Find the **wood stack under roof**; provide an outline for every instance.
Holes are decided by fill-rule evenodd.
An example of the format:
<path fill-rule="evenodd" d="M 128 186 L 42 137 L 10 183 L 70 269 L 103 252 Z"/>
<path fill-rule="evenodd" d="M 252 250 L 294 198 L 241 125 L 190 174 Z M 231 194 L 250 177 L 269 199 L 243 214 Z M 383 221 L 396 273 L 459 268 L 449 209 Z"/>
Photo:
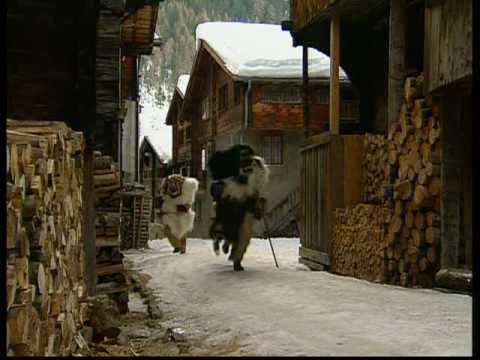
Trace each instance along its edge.
<path fill-rule="evenodd" d="M 99 152 L 95 152 L 94 175 L 94 182 L 96 198 L 96 269 L 97 277 L 96 294 L 107 294 L 117 302 L 120 311 L 124 312 L 128 311 L 128 299 L 129 281 L 124 269 L 123 262 L 123 255 L 120 251 L 120 196 L 119 191 L 121 186 L 120 181 L 120 175 L 116 165 L 110 156 L 104 156 Z"/>
<path fill-rule="evenodd" d="M 86 287 L 84 279 L 85 270 L 82 228 L 83 212 L 82 194 L 83 178 L 83 157 L 84 141 L 82 133 L 73 131 L 62 122 L 7 120 L 7 347 L 9 355 L 63 356 L 69 355 L 85 343 L 80 332 L 89 315 Z"/>

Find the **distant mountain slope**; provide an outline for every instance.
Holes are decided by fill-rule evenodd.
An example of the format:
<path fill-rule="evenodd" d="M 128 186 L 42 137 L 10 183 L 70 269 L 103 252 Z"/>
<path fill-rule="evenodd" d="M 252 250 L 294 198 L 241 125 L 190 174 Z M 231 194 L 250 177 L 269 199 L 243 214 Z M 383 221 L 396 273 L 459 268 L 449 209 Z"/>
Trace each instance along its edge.
<path fill-rule="evenodd" d="M 278 24 L 289 17 L 289 0 L 167 0 L 160 3 L 156 29 L 157 34 L 166 42 L 162 49 L 155 49 L 153 56 L 143 58 L 141 66 L 142 84 L 146 92 L 153 95 L 158 105 L 163 105 L 170 100 L 169 95 L 173 92 L 178 76 L 183 73 L 189 73 L 193 61 L 195 50 L 195 29 L 199 23 L 207 21 L 237 21 L 263 23 Z"/>

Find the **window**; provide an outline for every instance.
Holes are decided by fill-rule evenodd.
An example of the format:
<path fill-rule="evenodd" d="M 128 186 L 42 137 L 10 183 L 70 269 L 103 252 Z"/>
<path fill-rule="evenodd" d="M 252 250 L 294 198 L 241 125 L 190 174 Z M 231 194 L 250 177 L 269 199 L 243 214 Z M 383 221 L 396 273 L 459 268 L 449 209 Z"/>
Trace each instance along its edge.
<path fill-rule="evenodd" d="M 263 157 L 266 163 L 272 165 L 281 165 L 283 162 L 283 143 L 281 134 L 274 136 L 263 136 Z"/>
<path fill-rule="evenodd" d="M 207 97 L 203 99 L 202 104 L 202 117 L 201 115 L 202 120 L 207 120 L 209 117 L 209 101 L 208 97 Z"/>
<path fill-rule="evenodd" d="M 343 122 L 357 122 L 359 119 L 359 101 L 357 100 L 346 100 L 342 99 L 341 102 L 341 108 L 340 117 Z"/>
<path fill-rule="evenodd" d="M 270 86 L 266 86 L 262 88 L 261 97 L 261 102 L 266 103 L 302 103 L 302 97 L 301 88 L 297 87 L 287 86 L 282 88 L 278 87 Z"/>
<path fill-rule="evenodd" d="M 191 140 L 191 135 L 192 131 L 191 130 L 191 126 L 187 126 L 185 130 L 186 130 L 186 138 L 187 142 Z"/>
<path fill-rule="evenodd" d="M 222 86 L 219 91 L 219 111 L 222 112 L 226 111 L 228 108 L 228 84 L 226 84 Z"/>
<path fill-rule="evenodd" d="M 329 89 L 325 88 L 321 89 L 316 92 L 316 101 L 318 105 L 328 105 L 329 103 Z"/>
<path fill-rule="evenodd" d="M 235 105 L 239 105 L 241 101 L 242 84 L 238 82 L 234 84 L 234 101 Z"/>

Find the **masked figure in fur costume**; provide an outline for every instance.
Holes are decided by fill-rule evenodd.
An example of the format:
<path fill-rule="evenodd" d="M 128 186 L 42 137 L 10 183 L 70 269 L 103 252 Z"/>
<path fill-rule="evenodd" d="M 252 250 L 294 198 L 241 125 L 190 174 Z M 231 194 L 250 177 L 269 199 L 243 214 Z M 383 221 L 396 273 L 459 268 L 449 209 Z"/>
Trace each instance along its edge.
<path fill-rule="evenodd" d="M 225 151 L 218 151 L 212 155 L 209 165 L 213 180 L 210 191 L 215 203 L 215 218 L 209 232 L 214 241 L 214 250 L 217 255 L 219 254 L 220 241 L 223 240 L 223 250 L 226 254 L 231 249 L 229 260 L 233 261 L 235 271 L 243 270 L 241 263 L 251 238 L 254 221 L 261 219 L 265 206 L 264 189 L 267 182 L 269 172 L 261 157 L 256 156 L 252 148 L 247 145 L 236 145 Z"/>
<path fill-rule="evenodd" d="M 179 175 L 171 175 L 162 180 L 160 192 L 161 196 L 161 205 L 160 210 L 161 222 L 165 225 L 167 238 L 174 248 L 174 252 L 179 252 L 184 255 L 186 249 L 186 236 L 193 228 L 195 213 L 192 209 L 196 192 L 198 189 L 198 182 L 196 179 Z"/>

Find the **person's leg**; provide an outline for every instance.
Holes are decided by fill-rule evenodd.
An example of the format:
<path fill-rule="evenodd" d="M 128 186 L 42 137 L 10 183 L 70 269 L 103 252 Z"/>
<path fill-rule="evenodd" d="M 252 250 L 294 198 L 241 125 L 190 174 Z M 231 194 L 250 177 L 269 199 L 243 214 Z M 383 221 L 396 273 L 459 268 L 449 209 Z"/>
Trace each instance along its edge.
<path fill-rule="evenodd" d="M 245 214 L 244 219 L 241 225 L 240 225 L 238 242 L 236 242 L 232 248 L 231 257 L 234 263 L 234 271 L 241 271 L 245 269 L 240 265 L 244 255 L 249 245 L 252 234 L 254 219 L 254 214 L 248 211 Z"/>
<path fill-rule="evenodd" d="M 186 234 L 180 241 L 180 253 L 183 254 L 186 252 Z"/>

